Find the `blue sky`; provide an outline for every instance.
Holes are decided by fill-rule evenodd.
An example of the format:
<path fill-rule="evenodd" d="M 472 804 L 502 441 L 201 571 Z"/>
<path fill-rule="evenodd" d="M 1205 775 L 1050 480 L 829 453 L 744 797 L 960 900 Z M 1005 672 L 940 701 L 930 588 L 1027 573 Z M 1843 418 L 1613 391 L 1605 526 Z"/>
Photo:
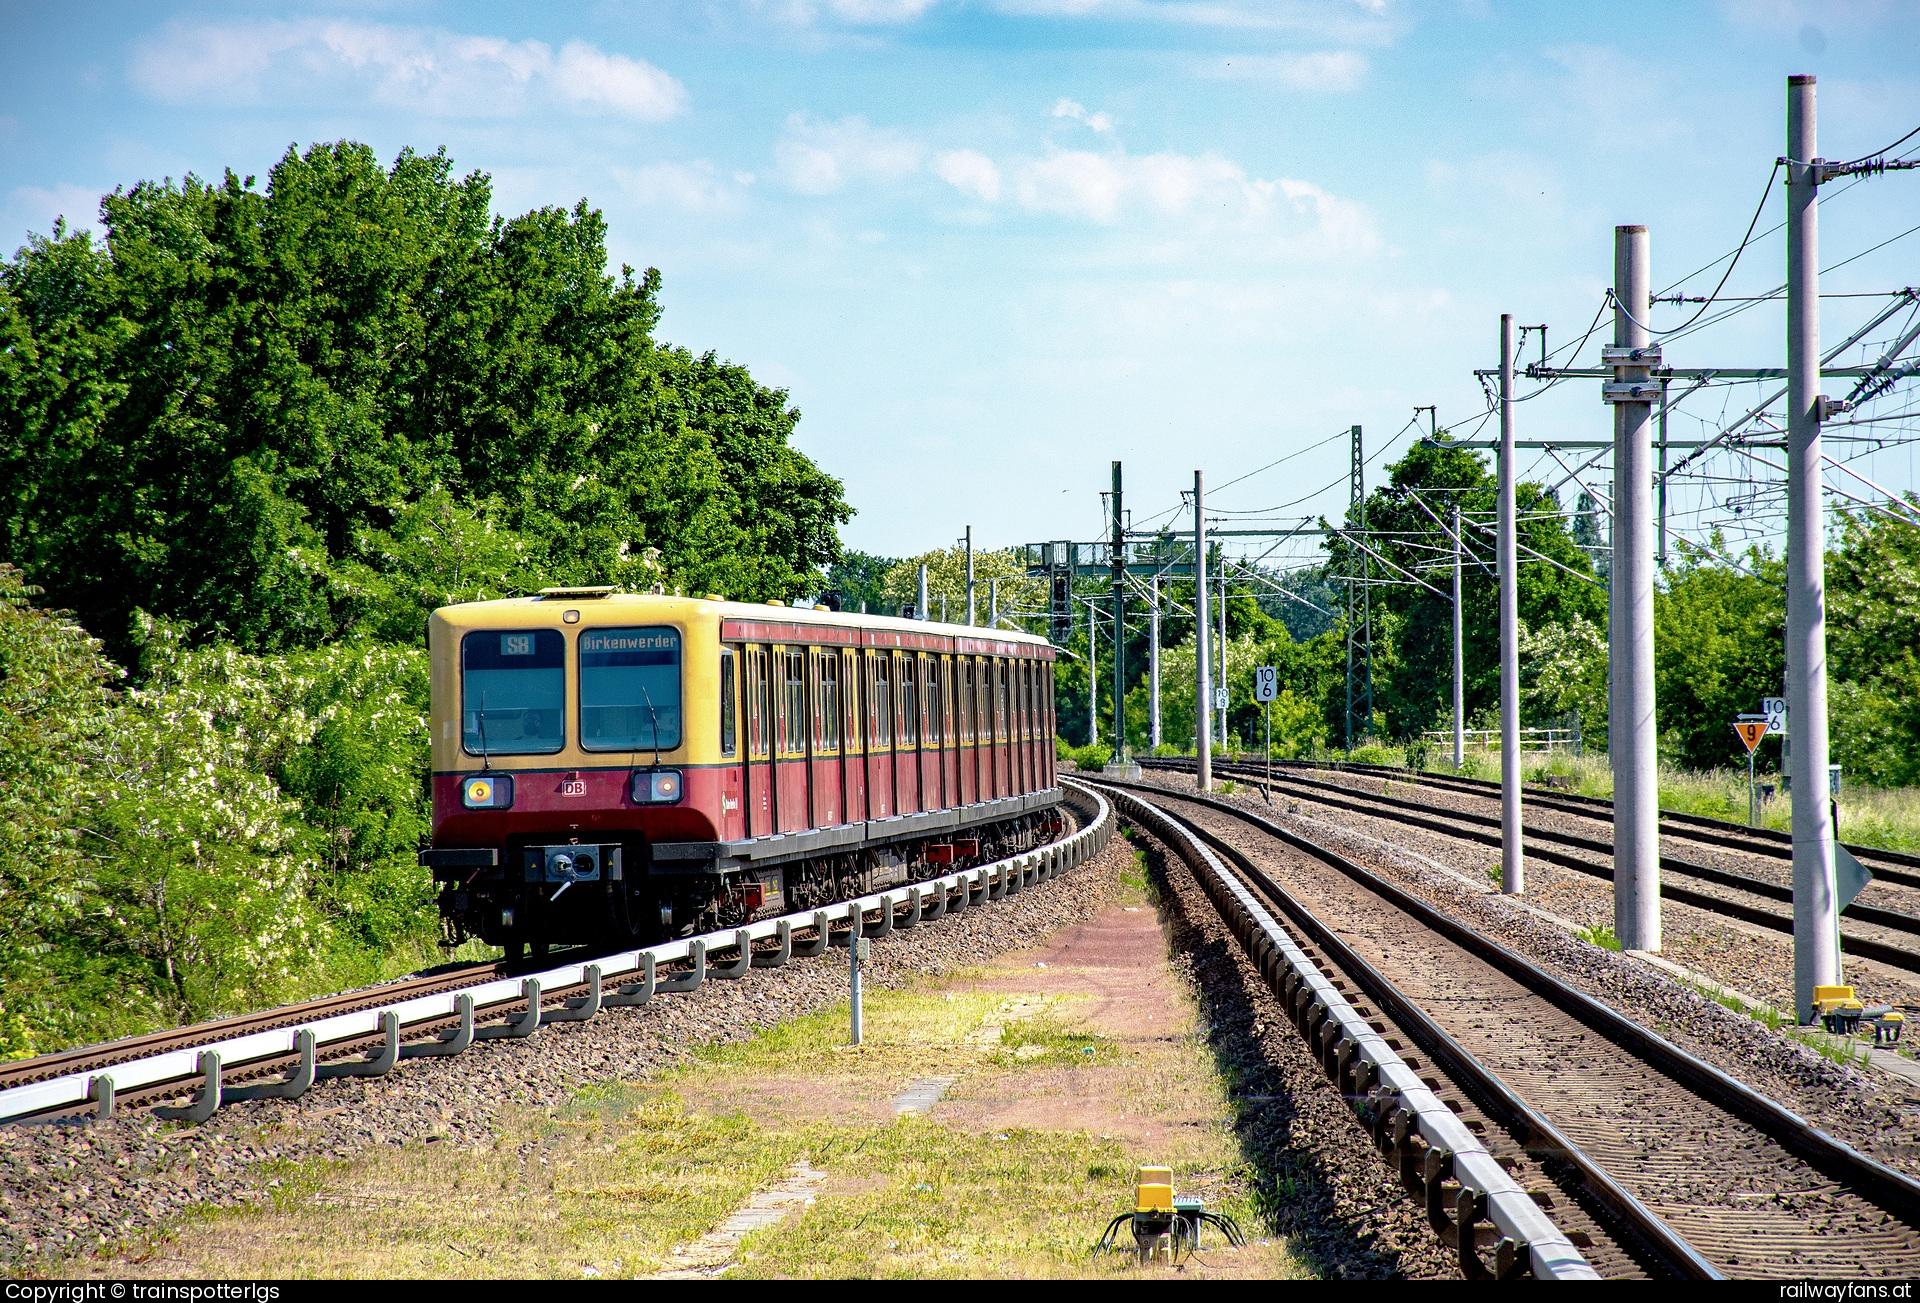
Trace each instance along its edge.
<path fill-rule="evenodd" d="M 1583 333 L 1609 285 L 1613 224 L 1649 223 L 1661 287 L 1737 245 L 1783 145 L 1785 76 L 1819 74 L 1823 155 L 1852 158 L 1920 125 L 1920 8 L 1910 3 L 1543 4 L 1383 0 L 665 0 L 548 7 L 379 3 L 304 6 L 8 5 L 0 87 L 0 214 L 9 248 L 59 215 L 91 225 L 100 192 L 147 177 L 267 171 L 286 146 L 351 136 L 385 155 L 446 146 L 460 169 L 490 172 L 502 212 L 587 199 L 608 214 L 614 260 L 663 270 L 666 338 L 735 359 L 793 394 L 803 449 L 844 480 L 859 514 L 845 533 L 851 545 L 898 555 L 950 542 L 970 522 L 983 546 L 1097 534 L 1109 460 L 1122 458 L 1137 522 L 1172 510 L 1197 466 L 1219 485 L 1293 452 L 1301 455 L 1219 493 L 1221 509 L 1333 512 L 1344 502 L 1348 425 L 1393 457 L 1418 404 L 1465 430 L 1484 405 L 1472 368 L 1497 362 L 1497 314 L 1549 325 L 1549 348 Z M 1920 172 L 1856 185 L 1823 205 L 1824 262 L 1834 264 L 1920 222 Z M 1681 364 L 1779 365 L 1784 318 L 1774 302 L 1671 345 Z M 1567 384 L 1522 409 L 1525 436 L 1606 439 L 1611 421 L 1589 384 Z M 1861 293 L 1920 283 L 1920 235 L 1848 263 L 1823 288 Z M 1778 235 L 1750 246 L 1726 292 L 1763 293 L 1785 279 Z M 1895 447 L 1863 463 L 1870 481 L 1900 490 L 1915 483 L 1911 449 Z M 1830 299 L 1824 333 L 1835 343 L 1874 307 L 1868 299 Z M 1731 519 L 1725 488 L 1702 483 L 1697 528 Z M 1730 390 L 1694 419 L 1739 409 Z M 1771 194 L 1761 231 L 1783 210 Z"/>

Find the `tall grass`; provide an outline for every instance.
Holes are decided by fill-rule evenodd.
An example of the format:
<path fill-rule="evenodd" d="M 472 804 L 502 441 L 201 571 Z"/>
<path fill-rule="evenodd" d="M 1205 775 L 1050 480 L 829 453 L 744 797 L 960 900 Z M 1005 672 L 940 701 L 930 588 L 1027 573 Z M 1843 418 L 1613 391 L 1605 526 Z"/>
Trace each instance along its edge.
<path fill-rule="evenodd" d="M 1920 850 L 1920 788 L 1885 789 L 1845 784 L 1839 803 L 1839 837 L 1848 843 L 1906 851 Z M 1660 805 L 1663 810 L 1707 816 L 1745 823 L 1748 816 L 1747 776 L 1744 769 L 1686 770 L 1662 763 L 1659 770 Z M 1540 785 L 1550 776 L 1573 780 L 1572 791 L 1582 795 L 1612 799 L 1613 777 L 1605 754 L 1570 755 L 1557 753 L 1549 757 L 1529 756 L 1523 764 L 1523 780 Z M 1791 795 L 1780 792 L 1778 774 L 1759 781 L 1775 785 L 1775 794 L 1761 806 L 1761 826 L 1785 831 L 1791 826 Z M 1461 774 L 1495 781 L 1499 778 L 1498 754 L 1468 753 Z M 1432 772 L 1455 772 L 1444 748 L 1428 753 L 1426 768 Z"/>

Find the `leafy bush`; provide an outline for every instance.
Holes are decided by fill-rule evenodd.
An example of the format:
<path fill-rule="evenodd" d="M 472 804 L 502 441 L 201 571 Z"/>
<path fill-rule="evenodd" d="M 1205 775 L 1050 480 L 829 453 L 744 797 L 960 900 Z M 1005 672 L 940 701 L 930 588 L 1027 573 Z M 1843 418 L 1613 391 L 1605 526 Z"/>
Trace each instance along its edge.
<path fill-rule="evenodd" d="M 1097 743 L 1072 749 L 1070 757 L 1081 772 L 1100 772 L 1112 757 L 1114 749 L 1110 746 Z"/>
<path fill-rule="evenodd" d="M 183 628 L 142 615 L 136 625 L 142 660 L 138 687 L 114 689 L 126 676 L 60 614 L 36 609 L 18 571 L 0 566 L 0 801 L 8 817 L 0 841 L 0 1054 L 17 1055 L 245 1009 L 385 976 L 396 955 L 415 955 L 438 939 L 429 879 L 414 858 L 426 830 L 425 652 L 418 648 L 353 642 L 279 656 L 252 656 L 225 644 L 189 649 Z"/>

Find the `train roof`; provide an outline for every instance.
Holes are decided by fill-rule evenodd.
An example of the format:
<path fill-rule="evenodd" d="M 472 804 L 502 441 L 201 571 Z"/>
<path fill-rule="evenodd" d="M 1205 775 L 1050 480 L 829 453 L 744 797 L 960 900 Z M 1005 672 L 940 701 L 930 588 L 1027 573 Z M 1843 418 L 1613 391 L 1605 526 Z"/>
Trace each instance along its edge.
<path fill-rule="evenodd" d="M 1014 644 L 1030 656 L 1042 649 L 1053 650 L 1049 638 L 1020 631 L 801 606 L 657 594 L 619 592 L 593 588 L 546 589 L 539 595 L 460 604 L 441 608 L 436 614 L 458 621 L 460 612 L 485 613 L 487 624 L 511 611 L 565 606 L 598 613 L 629 612 L 640 618 L 711 616 L 730 626 L 741 626 L 738 637 L 778 641 L 777 628 L 800 626 L 825 634 L 834 629 L 883 635 L 887 645 L 933 649 L 935 641 L 946 645 L 938 649 L 992 654 L 991 644 Z"/>

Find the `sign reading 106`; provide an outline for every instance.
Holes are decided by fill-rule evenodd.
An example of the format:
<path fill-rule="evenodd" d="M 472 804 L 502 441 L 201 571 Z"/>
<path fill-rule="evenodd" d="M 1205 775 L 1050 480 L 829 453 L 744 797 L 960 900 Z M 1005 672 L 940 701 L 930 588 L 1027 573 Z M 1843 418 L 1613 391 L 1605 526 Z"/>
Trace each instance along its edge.
<path fill-rule="evenodd" d="M 1253 683 L 1253 695 L 1257 702 L 1266 703 L 1275 700 L 1279 694 L 1279 679 L 1277 668 L 1271 665 L 1258 667 L 1254 670 Z"/>

